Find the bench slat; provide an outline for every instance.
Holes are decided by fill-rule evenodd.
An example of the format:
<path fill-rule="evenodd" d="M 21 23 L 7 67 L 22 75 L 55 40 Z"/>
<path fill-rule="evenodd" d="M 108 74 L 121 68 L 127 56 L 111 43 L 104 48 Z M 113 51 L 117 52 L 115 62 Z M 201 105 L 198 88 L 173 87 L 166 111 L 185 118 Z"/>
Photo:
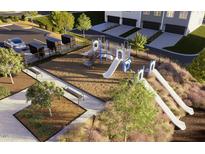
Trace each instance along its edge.
<path fill-rule="evenodd" d="M 64 90 L 78 98 L 82 98 L 84 96 L 68 88 L 64 88 Z"/>
<path fill-rule="evenodd" d="M 42 74 L 40 72 L 35 70 L 36 69 L 30 68 L 27 69 L 29 70 L 37 75 Z"/>

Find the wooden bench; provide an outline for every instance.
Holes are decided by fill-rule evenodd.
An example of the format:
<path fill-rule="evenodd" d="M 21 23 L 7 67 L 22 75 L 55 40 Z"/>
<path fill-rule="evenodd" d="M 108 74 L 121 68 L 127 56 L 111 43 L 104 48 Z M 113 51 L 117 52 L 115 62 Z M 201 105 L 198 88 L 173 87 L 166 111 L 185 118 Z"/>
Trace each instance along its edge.
<path fill-rule="evenodd" d="M 76 92 L 69 88 L 64 88 L 64 90 L 77 98 L 78 98 L 78 105 L 79 103 L 79 102 L 82 98 L 84 101 L 84 94 L 81 94 Z"/>
<path fill-rule="evenodd" d="M 38 71 L 32 68 L 28 68 L 29 71 L 33 72 L 36 76 L 36 79 L 40 74 L 42 77 L 42 74 Z"/>

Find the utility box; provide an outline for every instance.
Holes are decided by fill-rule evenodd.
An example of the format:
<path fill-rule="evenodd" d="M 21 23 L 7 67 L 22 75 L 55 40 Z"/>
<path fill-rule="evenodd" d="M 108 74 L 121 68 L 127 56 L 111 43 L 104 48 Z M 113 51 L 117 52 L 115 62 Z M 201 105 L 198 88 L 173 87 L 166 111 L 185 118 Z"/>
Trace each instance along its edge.
<path fill-rule="evenodd" d="M 75 45 L 75 37 L 67 34 L 63 34 L 62 36 L 61 34 L 62 43 L 66 45 L 70 45 L 71 47 Z"/>
<path fill-rule="evenodd" d="M 59 39 L 52 37 L 46 37 L 46 43 L 48 48 L 53 51 L 60 51 L 61 49 L 62 41 Z"/>
<path fill-rule="evenodd" d="M 32 43 L 31 41 L 28 45 L 31 53 L 35 55 L 40 57 L 44 57 L 45 56 L 44 45 L 44 44 L 34 41 Z"/>

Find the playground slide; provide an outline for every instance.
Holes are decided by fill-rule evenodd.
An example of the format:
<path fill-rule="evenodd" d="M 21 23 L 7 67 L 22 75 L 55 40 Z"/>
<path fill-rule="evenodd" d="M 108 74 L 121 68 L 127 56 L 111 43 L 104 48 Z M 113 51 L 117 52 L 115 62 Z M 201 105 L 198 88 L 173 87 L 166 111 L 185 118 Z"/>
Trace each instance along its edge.
<path fill-rule="evenodd" d="M 122 60 L 123 59 L 119 59 L 116 57 L 109 68 L 104 74 L 103 72 L 103 77 L 106 78 L 110 78 L 113 74 Z"/>
<path fill-rule="evenodd" d="M 187 112 L 191 115 L 195 114 L 194 113 L 194 110 L 185 104 L 184 102 L 179 96 L 168 83 L 158 71 L 159 70 L 154 69 L 153 72 L 159 82 L 167 89 L 170 94 L 180 107 L 181 107 Z"/>
<path fill-rule="evenodd" d="M 81 54 L 84 56 L 89 56 L 93 51 L 94 50 L 90 50 Z"/>
<path fill-rule="evenodd" d="M 143 79 L 145 86 L 145 87 L 153 92 L 154 92 L 155 96 L 155 100 L 162 109 L 167 115 L 172 122 L 178 127 L 182 130 L 185 130 L 186 128 L 186 127 L 185 123 L 177 118 L 165 103 L 157 93 L 146 80 L 147 79 Z"/>

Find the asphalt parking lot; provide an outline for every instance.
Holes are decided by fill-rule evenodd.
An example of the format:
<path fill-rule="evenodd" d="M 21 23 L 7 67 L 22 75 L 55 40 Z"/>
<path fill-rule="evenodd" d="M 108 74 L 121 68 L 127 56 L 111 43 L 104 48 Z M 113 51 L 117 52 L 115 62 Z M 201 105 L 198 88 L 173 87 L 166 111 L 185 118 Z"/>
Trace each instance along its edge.
<path fill-rule="evenodd" d="M 16 37 L 20 37 L 24 42 L 28 43 L 32 41 L 37 40 L 35 41 L 45 42 L 45 36 L 47 33 L 48 32 L 38 29 L 34 28 L 26 29 L 20 26 L 16 25 L 10 25 L 8 26 L 0 27 L 0 46 L 4 47 L 3 46 L 3 41 Z"/>

